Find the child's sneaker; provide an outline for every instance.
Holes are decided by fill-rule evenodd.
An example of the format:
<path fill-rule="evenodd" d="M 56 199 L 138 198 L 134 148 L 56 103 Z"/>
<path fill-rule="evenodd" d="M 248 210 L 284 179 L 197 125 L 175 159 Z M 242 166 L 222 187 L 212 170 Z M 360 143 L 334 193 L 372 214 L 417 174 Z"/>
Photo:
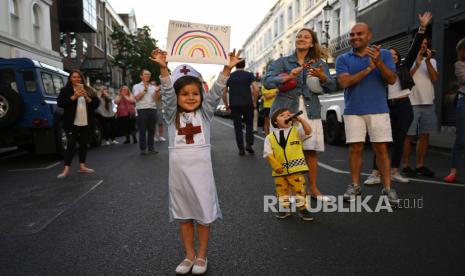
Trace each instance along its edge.
<path fill-rule="evenodd" d="M 283 219 L 289 217 L 291 214 L 288 212 L 280 212 L 276 213 L 276 218 L 281 219 Z"/>
<path fill-rule="evenodd" d="M 299 211 L 299 216 L 302 220 L 309 221 L 311 221 L 315 219 L 313 218 L 311 213 L 306 209 L 304 209 Z"/>

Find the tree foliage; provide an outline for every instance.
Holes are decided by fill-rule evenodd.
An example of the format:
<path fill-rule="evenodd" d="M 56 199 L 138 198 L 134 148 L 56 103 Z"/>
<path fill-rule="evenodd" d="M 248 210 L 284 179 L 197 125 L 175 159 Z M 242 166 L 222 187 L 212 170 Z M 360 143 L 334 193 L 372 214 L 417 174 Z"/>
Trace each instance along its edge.
<path fill-rule="evenodd" d="M 157 41 L 151 37 L 151 30 L 148 26 L 144 26 L 138 29 L 136 33 L 126 33 L 121 26 L 115 28 L 111 36 L 115 50 L 114 59 L 111 65 L 120 67 L 123 72 L 123 78 L 126 79 L 129 75 L 131 84 L 139 82 L 140 80 L 139 76 L 142 69 L 148 69 L 152 74 L 152 79 L 158 81 L 159 81 L 160 68 L 149 59 L 151 52 L 157 45 Z"/>

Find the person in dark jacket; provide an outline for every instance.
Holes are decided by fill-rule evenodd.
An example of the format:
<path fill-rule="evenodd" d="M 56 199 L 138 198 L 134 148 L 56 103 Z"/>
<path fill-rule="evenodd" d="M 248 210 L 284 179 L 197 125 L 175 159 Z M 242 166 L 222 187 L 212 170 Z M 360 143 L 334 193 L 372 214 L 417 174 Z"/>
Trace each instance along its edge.
<path fill-rule="evenodd" d="M 77 70 L 70 71 L 67 84 L 61 90 L 57 100 L 57 105 L 63 109 L 63 128 L 65 132 L 67 140 L 67 146 L 64 159 L 64 170 L 56 177 L 60 179 L 68 176 L 76 145 L 76 142 L 79 142 L 79 161 L 80 163 L 78 172 L 83 173 L 92 173 L 95 171 L 89 168 L 85 165 L 89 132 L 95 124 L 95 110 L 99 105 L 99 100 L 96 94 L 95 90 L 85 84 L 83 74 Z"/>
<path fill-rule="evenodd" d="M 389 48 L 396 67 L 397 80 L 394 84 L 388 86 L 388 102 L 393 141 L 391 153 L 391 180 L 402 183 L 407 183 L 410 181 L 399 173 L 399 168 L 402 156 L 404 141 L 413 118 L 413 111 L 409 96 L 411 89 L 415 84 L 410 73 L 410 69 L 414 63 L 422 42 L 425 37 L 425 31 L 432 17 L 431 12 L 427 12 L 419 16 L 420 26 L 412 44 L 405 59 L 403 61 L 398 50 L 394 48 Z M 373 185 L 381 183 L 380 173 L 377 165 L 376 156 L 374 156 L 373 167 L 372 173 L 364 183 L 366 185 Z"/>

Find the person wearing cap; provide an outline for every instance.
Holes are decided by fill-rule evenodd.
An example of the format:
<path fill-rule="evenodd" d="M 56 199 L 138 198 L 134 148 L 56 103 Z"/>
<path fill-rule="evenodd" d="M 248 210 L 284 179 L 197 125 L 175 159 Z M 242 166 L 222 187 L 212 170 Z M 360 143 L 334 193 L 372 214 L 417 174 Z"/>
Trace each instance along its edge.
<path fill-rule="evenodd" d="M 156 87 L 150 84 L 151 72 L 146 69 L 142 69 L 140 74 L 141 82 L 133 86 L 133 93 L 136 101 L 137 117 L 137 121 L 139 133 L 139 146 L 141 155 L 147 154 L 147 146 L 149 153 L 158 153 L 154 149 L 154 140 L 155 126 L 157 122 L 156 101 Z"/>
<path fill-rule="evenodd" d="M 236 143 L 239 150 L 239 155 L 245 155 L 245 150 L 251 154 L 255 154 L 252 146 L 254 142 L 253 129 L 253 125 L 254 111 L 258 97 L 259 89 L 253 73 L 244 70 L 245 64 L 245 60 L 243 60 L 236 65 L 236 71 L 232 73 L 227 83 L 223 96 L 223 101 L 226 107 L 231 109 L 231 114 L 234 124 Z M 244 149 L 244 136 L 242 130 L 242 119 L 243 117 L 246 127 L 246 145 Z M 229 95 L 229 102 L 228 99 L 228 93 Z"/>
<path fill-rule="evenodd" d="M 166 58 L 167 53 L 157 48 L 152 52 L 151 59 L 160 66 L 160 74 L 162 105 L 164 109 L 164 118 L 168 125 L 169 161 L 169 208 L 170 220 L 179 222 L 181 236 L 185 251 L 185 258 L 176 268 L 176 274 L 203 274 L 207 271 L 207 254 L 210 231 L 210 224 L 222 217 L 219 205 L 213 173 L 210 142 L 211 122 L 231 71 L 240 60 L 239 54 L 234 51 L 229 55 L 229 65 L 224 66 L 223 70 L 208 93 L 206 93 L 199 73 L 189 65 L 181 65 L 174 69 L 170 79 Z M 198 249 L 196 253 L 194 242 L 195 238 L 194 234 L 195 226 L 197 227 L 198 239 Z"/>

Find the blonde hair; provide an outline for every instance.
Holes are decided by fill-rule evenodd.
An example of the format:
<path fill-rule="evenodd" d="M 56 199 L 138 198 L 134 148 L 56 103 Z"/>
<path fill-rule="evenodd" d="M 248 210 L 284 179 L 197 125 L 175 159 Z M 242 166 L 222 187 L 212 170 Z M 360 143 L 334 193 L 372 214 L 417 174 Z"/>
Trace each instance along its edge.
<path fill-rule="evenodd" d="M 460 61 L 465 61 L 465 38 L 462 38 L 457 44 L 456 46 L 457 58 Z"/>

